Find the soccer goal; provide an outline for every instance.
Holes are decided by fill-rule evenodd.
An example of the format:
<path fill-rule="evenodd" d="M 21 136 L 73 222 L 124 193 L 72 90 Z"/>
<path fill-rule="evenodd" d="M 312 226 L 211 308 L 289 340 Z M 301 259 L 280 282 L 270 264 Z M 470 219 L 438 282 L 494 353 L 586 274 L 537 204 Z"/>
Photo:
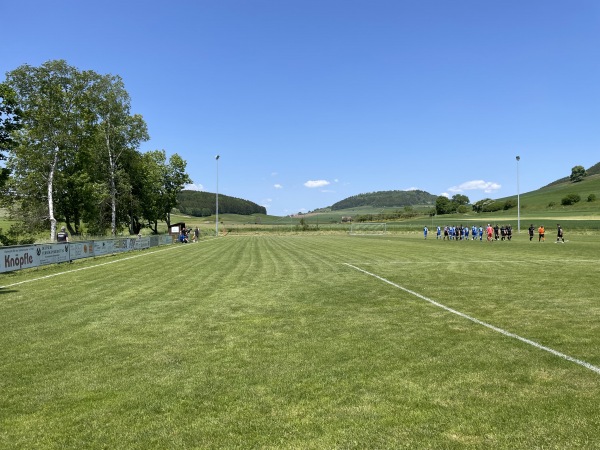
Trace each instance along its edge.
<path fill-rule="evenodd" d="M 387 230 L 386 223 L 352 223 L 349 234 L 352 235 L 381 235 L 386 234 Z"/>

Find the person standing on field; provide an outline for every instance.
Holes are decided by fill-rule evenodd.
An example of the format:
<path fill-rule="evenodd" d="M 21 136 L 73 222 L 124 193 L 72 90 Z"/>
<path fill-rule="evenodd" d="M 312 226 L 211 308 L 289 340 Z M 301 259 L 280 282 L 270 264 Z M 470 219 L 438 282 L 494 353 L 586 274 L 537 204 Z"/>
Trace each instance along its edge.
<path fill-rule="evenodd" d="M 488 223 L 487 230 L 487 240 L 488 242 L 492 242 L 493 238 L 494 229 L 493 228 L 490 223 L 489 225 Z"/>
<path fill-rule="evenodd" d="M 425 226 L 423 230 L 424 235 L 424 239 L 427 239 L 428 230 L 429 229 Z"/>
<path fill-rule="evenodd" d="M 538 242 L 544 242 L 545 240 L 545 229 L 543 225 L 539 225 L 541 226 L 538 229 L 539 238 L 538 236 Z"/>
<path fill-rule="evenodd" d="M 531 224 L 528 230 L 529 234 L 529 239 L 531 242 L 534 236 L 534 233 L 535 229 L 533 224 Z"/>
<path fill-rule="evenodd" d="M 557 241 L 555 242 L 560 242 L 564 243 L 564 234 L 563 230 L 560 225 L 561 224 L 557 224 Z"/>
<path fill-rule="evenodd" d="M 62 227 L 60 232 L 57 233 L 57 242 L 59 243 L 68 242 L 69 235 L 68 234 L 65 227 Z"/>

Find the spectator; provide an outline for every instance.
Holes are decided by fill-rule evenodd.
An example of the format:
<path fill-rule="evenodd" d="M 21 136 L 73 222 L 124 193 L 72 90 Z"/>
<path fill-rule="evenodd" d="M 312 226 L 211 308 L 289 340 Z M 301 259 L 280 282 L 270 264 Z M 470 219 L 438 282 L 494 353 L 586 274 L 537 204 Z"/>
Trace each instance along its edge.
<path fill-rule="evenodd" d="M 66 233 L 66 229 L 64 226 L 60 229 L 62 230 L 58 233 L 57 234 L 57 242 L 61 243 L 70 241 L 69 240 L 69 236 L 67 232 Z"/>

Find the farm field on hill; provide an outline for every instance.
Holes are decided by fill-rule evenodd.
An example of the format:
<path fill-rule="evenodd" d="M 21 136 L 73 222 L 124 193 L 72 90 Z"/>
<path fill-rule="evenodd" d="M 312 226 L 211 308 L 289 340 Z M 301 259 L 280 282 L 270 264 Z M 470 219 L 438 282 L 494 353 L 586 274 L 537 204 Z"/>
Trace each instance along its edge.
<path fill-rule="evenodd" d="M 567 233 L 567 244 L 555 244 L 552 232 L 544 243 L 531 242 L 522 234 L 509 242 L 443 241 L 400 232 L 377 237 L 337 235 L 235 236 L 205 239 L 200 242 L 7 274 L 0 277 L 0 387 L 0 448 L 472 448 L 592 448 L 597 444 L 600 392 L 600 305 L 597 294 L 600 281 L 600 236 Z"/>

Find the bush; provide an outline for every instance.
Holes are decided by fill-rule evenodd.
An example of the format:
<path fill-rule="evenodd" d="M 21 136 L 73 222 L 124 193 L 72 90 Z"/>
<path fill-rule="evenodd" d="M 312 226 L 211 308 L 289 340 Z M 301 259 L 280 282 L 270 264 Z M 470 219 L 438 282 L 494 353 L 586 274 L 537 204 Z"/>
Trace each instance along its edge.
<path fill-rule="evenodd" d="M 499 202 L 498 201 L 491 203 L 487 204 L 482 207 L 482 212 L 492 212 L 499 211 L 503 209 L 504 209 L 505 203 L 506 202 Z"/>
<path fill-rule="evenodd" d="M 550 208 L 554 208 L 552 207 L 556 206 L 556 202 L 552 201 L 548 203 L 548 207 Z"/>
<path fill-rule="evenodd" d="M 567 206 L 572 205 L 580 201 L 581 197 L 577 194 L 572 194 L 569 194 L 560 201 L 563 206 Z"/>
<path fill-rule="evenodd" d="M 592 202 L 596 201 L 596 195 L 592 193 L 588 195 L 587 200 L 588 202 Z"/>
<path fill-rule="evenodd" d="M 517 202 L 514 200 L 507 200 L 504 205 L 503 209 L 506 210 L 513 208 L 517 206 Z"/>

